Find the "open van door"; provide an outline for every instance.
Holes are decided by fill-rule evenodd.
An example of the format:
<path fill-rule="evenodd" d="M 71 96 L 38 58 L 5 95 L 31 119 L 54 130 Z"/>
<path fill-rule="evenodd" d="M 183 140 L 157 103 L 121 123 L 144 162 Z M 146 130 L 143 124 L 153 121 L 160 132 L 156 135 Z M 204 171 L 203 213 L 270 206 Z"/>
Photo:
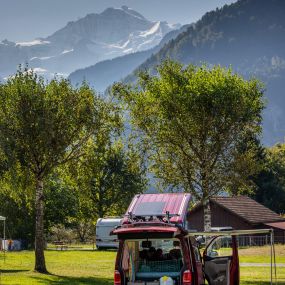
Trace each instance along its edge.
<path fill-rule="evenodd" d="M 206 279 L 210 285 L 239 285 L 239 261 L 238 254 L 236 236 L 218 236 L 212 239 L 212 240 L 206 248 L 203 255 L 204 269 L 204 273 Z"/>
<path fill-rule="evenodd" d="M 270 282 L 271 285 L 273 284 L 273 271 L 275 276 L 275 281 L 277 280 L 276 271 L 276 266 L 274 242 L 274 233 L 272 229 L 255 229 L 251 230 L 238 230 L 215 232 L 194 232 L 188 233 L 188 236 L 201 237 L 199 236 L 210 237 L 214 237 L 204 251 L 203 257 L 204 273 L 207 280 L 210 285 L 239 285 L 240 280 L 239 275 L 239 262 L 236 236 L 241 236 L 261 234 L 270 234 L 271 247 L 270 255 L 271 259 Z M 224 246 L 225 250 L 222 250 Z"/>

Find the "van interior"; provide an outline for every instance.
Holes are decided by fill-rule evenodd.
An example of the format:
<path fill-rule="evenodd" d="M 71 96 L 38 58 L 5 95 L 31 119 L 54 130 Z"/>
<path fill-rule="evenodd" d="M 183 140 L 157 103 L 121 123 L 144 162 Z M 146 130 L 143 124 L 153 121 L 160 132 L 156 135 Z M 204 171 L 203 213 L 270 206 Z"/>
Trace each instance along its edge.
<path fill-rule="evenodd" d="M 146 240 L 125 240 L 121 264 L 126 280 L 125 284 L 150 284 L 152 285 L 159 284 L 159 279 L 164 276 L 172 277 L 174 284 L 180 284 L 181 275 L 183 270 L 183 262 L 182 253 L 179 239 L 148 239 Z"/>

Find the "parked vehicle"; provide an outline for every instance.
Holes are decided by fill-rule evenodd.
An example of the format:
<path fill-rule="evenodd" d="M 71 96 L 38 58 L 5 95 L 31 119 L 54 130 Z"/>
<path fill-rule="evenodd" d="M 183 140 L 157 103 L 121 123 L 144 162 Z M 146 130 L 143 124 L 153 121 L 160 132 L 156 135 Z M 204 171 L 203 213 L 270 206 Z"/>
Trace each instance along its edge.
<path fill-rule="evenodd" d="M 185 285 L 203 285 L 207 279 L 208 284 L 213 285 L 239 285 L 239 262 L 236 235 L 243 234 L 247 234 L 247 231 L 225 231 L 206 233 L 201 233 L 189 232 L 184 228 L 186 215 L 190 200 L 190 194 L 143 194 L 135 197 L 129 207 L 121 226 L 115 229 L 111 234 L 117 235 L 119 242 L 119 247 L 115 264 L 114 281 L 114 285 L 160 285 L 164 284 Z M 204 235 L 212 235 L 212 239 L 201 256 L 198 247 L 198 243 L 194 237 Z M 228 248 L 222 248 L 224 239 L 231 240 L 227 244 Z"/>
<path fill-rule="evenodd" d="M 229 231 L 233 230 L 234 229 L 230 226 L 226 227 L 211 227 L 211 231 L 214 232 Z"/>
<path fill-rule="evenodd" d="M 100 218 L 97 220 L 96 229 L 96 245 L 97 249 L 119 248 L 119 243 L 116 237 L 112 236 L 110 236 L 110 232 L 116 227 L 120 225 L 122 221 L 122 218 L 121 218 L 115 217 L 117 218 Z"/>

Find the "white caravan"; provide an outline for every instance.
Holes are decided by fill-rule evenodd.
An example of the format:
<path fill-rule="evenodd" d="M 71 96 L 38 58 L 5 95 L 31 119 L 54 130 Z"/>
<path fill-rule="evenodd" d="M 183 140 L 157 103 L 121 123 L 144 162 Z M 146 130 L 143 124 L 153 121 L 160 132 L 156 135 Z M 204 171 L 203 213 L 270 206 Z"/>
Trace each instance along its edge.
<path fill-rule="evenodd" d="M 100 218 L 97 220 L 96 229 L 96 245 L 97 249 L 110 248 L 118 248 L 119 244 L 116 236 L 111 236 L 110 233 L 115 227 L 120 225 L 122 220 L 122 218 L 115 217 L 117 218 Z"/>

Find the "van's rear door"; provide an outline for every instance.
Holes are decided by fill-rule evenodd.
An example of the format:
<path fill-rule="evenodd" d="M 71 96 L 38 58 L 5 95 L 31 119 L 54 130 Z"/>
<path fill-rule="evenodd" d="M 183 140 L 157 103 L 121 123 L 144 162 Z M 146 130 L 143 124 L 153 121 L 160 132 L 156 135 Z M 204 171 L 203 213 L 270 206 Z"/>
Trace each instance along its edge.
<path fill-rule="evenodd" d="M 204 269 L 205 276 L 210 285 L 239 285 L 239 263 L 237 245 L 236 236 L 218 236 L 212 240 L 206 248 L 203 255 Z"/>

